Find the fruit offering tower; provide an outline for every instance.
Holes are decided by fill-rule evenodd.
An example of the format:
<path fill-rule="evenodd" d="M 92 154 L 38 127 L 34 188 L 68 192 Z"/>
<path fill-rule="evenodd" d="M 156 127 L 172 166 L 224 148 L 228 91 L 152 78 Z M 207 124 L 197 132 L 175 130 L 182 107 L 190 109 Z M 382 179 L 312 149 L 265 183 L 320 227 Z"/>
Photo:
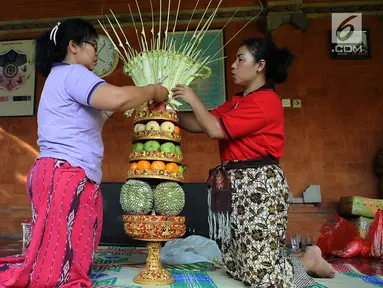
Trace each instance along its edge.
<path fill-rule="evenodd" d="M 146 267 L 134 278 L 134 282 L 143 285 L 168 285 L 175 282 L 167 270 L 162 267 L 160 256 L 161 243 L 185 235 L 185 217 L 177 215 L 183 210 L 185 202 L 184 192 L 181 185 L 184 179 L 184 171 L 182 150 L 180 145 L 181 139 L 177 113 L 163 103 L 154 103 L 144 105 L 135 110 L 133 134 L 133 151 L 129 154 L 130 167 L 127 174 L 127 180 L 122 188 L 120 198 L 121 205 L 126 215 L 123 216 L 125 232 L 132 238 L 148 242 L 148 254 Z"/>

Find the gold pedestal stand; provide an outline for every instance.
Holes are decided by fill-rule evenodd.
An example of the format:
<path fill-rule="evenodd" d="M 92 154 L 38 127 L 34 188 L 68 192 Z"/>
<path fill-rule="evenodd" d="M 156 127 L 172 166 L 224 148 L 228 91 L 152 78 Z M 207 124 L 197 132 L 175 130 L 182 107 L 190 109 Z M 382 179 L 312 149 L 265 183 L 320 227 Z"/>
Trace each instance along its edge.
<path fill-rule="evenodd" d="M 185 217 L 181 216 L 174 216 L 170 217 L 150 215 L 123 215 L 124 225 L 124 229 L 127 235 L 137 240 L 147 241 L 148 255 L 146 261 L 146 267 L 141 270 L 133 280 L 136 284 L 145 285 L 160 286 L 169 285 L 174 283 L 174 279 L 167 270 L 163 268 L 160 255 L 161 242 L 165 242 L 169 240 L 175 239 L 184 235 L 186 230 L 185 221 Z"/>
<path fill-rule="evenodd" d="M 163 268 L 160 258 L 160 254 L 161 242 L 148 242 L 147 246 L 148 250 L 148 254 L 146 262 L 146 268 L 142 269 L 136 277 L 134 277 L 133 281 L 138 284 L 145 285 L 169 285 L 174 283 L 174 279 L 167 270 Z"/>

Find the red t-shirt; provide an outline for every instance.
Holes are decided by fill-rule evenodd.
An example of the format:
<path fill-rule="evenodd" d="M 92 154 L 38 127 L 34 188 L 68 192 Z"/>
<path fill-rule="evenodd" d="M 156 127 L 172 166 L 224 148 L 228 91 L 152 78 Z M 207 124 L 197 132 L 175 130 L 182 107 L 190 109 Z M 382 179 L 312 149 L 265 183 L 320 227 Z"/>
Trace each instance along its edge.
<path fill-rule="evenodd" d="M 219 145 L 221 161 L 227 161 L 253 159 L 270 155 L 276 158 L 282 158 L 284 150 L 284 112 L 281 100 L 277 94 L 271 89 L 261 88 L 245 96 L 236 95 L 226 102 L 210 112 L 218 118 L 222 130 L 226 138 L 219 141 Z"/>

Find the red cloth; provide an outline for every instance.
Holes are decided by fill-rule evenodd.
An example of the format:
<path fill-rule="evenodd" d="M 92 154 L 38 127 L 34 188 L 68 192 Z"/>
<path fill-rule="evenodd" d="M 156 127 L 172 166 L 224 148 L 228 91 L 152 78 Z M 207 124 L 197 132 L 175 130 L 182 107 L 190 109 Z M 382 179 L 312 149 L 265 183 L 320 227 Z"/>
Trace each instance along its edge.
<path fill-rule="evenodd" d="M 84 170 L 78 167 L 73 167 L 67 162 L 50 158 L 43 158 L 36 160 L 28 175 L 27 190 L 32 206 L 31 238 L 25 250 L 25 255 L 0 259 L 0 287 L 32 287 L 62 287 L 66 288 L 85 287 L 91 287 L 90 273 L 95 251 L 99 243 L 102 229 L 102 198 L 98 184 L 91 181 L 87 178 Z"/>
<path fill-rule="evenodd" d="M 210 112 L 218 118 L 221 127 L 226 139 L 219 141 L 220 154 L 222 162 L 227 161 L 253 159 L 268 156 L 273 156 L 278 159 L 282 158 L 284 150 L 284 112 L 281 100 L 277 94 L 271 89 L 261 88 L 243 97 L 239 95 L 233 97 L 222 105 Z"/>

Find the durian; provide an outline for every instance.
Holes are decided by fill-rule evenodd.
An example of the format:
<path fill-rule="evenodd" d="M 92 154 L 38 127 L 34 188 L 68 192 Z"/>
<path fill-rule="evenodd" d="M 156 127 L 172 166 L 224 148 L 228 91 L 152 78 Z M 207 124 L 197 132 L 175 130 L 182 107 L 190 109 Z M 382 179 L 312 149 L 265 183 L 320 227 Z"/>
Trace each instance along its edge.
<path fill-rule="evenodd" d="M 125 213 L 130 214 L 148 214 L 152 210 L 153 206 L 153 191 L 151 187 L 148 183 L 138 180 L 130 179 L 122 186 L 120 196 L 120 202 L 121 206 Z"/>
<path fill-rule="evenodd" d="M 182 188 L 178 183 L 174 182 L 163 182 L 156 186 L 154 193 L 154 207 L 157 214 L 168 216 L 176 216 L 181 212 L 184 207 L 185 203 L 185 197 L 184 192 Z"/>

